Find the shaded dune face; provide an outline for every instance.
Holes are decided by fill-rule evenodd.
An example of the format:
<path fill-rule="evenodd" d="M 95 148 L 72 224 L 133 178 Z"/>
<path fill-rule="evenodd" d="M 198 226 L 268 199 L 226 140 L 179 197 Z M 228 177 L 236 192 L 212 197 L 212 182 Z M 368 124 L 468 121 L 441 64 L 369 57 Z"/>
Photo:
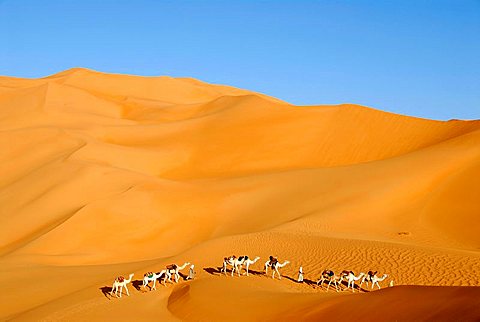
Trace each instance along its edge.
<path fill-rule="evenodd" d="M 480 121 L 435 121 L 392 114 L 356 105 L 295 106 L 266 95 L 222 85 L 213 85 L 189 78 L 143 77 L 101 73 L 77 68 L 40 79 L 0 78 L 0 257 L 8 274 L 17 265 L 54 265 L 67 277 L 61 267 L 92 265 L 88 281 L 92 285 L 108 277 L 116 264 L 138 270 L 144 261 L 160 261 L 188 253 L 198 264 L 213 265 L 212 257 L 223 258 L 232 252 L 265 258 L 272 254 L 257 245 L 267 245 L 272 249 L 282 240 L 276 254 L 291 261 L 292 271 L 303 265 L 305 271 L 352 269 L 356 271 L 380 268 L 411 284 L 442 285 L 475 285 L 478 281 L 480 239 L 479 212 Z M 47 293 L 18 307 L 17 313 L 53 299 Z M 311 246 L 311 256 L 321 256 L 327 263 L 318 263 L 307 255 Z M 426 268 L 431 264 L 438 268 L 440 278 Z M 172 303 L 174 313 L 181 316 L 183 312 Z M 67 289 L 56 289 L 57 296 L 65 295 Z M 417 268 L 408 271 L 402 264 Z M 450 274 L 449 268 L 463 271 Z M 241 286 L 249 293 L 251 285 Z"/>

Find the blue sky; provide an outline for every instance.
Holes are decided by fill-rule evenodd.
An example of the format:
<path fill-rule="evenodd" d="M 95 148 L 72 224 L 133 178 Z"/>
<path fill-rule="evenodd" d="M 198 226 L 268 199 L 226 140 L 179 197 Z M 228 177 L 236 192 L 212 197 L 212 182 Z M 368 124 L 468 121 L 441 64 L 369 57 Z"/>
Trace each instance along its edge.
<path fill-rule="evenodd" d="M 421 0 L 375 1 L 178 1 L 109 0 L 55 1 L 0 0 L 0 75 L 27 77 L 43 77 L 75 66 L 91 68 L 99 71 L 143 75 L 190 76 L 209 82 L 226 84 L 265 93 L 298 105 L 355 103 L 397 113 L 436 119 L 480 119 L 480 0 L 425 1 Z"/>

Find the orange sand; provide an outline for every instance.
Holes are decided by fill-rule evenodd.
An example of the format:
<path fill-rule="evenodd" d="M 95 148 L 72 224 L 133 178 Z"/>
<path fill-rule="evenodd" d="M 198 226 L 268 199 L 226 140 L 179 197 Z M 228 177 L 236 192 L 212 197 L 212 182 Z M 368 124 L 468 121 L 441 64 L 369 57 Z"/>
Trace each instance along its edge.
<path fill-rule="evenodd" d="M 397 115 L 350 104 L 330 106 L 295 106 L 261 94 L 186 78 L 146 77 L 106 74 L 84 69 L 74 69 L 41 79 L 0 78 L 0 279 L 0 320 L 129 320 L 195 321 L 308 320 L 471 320 L 480 319 L 480 186 L 480 121 L 434 121 Z M 389 275 L 384 287 L 393 279 L 396 285 L 417 285 L 389 288 L 376 292 L 326 292 L 307 283 L 298 284 L 293 281 L 301 264 L 307 281 L 316 281 L 322 269 L 365 271 L 372 269 Z M 138 282 L 146 271 L 160 271 L 167 263 L 196 263 L 197 279 L 146 292 L 129 285 L 131 296 L 113 300 L 106 294 L 115 276 L 134 272 Z M 252 268 L 253 276 L 225 277 L 216 272 L 224 257 L 232 254 L 262 257 Z M 261 274 L 262 265 L 270 254 L 292 262 L 281 270 L 285 278 L 273 281 Z"/>

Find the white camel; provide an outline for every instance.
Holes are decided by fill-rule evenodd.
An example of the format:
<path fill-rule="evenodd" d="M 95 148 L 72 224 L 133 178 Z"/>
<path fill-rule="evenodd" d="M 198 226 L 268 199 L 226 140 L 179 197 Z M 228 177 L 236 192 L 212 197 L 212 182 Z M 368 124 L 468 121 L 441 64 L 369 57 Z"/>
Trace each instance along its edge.
<path fill-rule="evenodd" d="M 233 276 L 234 271 L 235 269 L 235 265 L 237 258 L 235 255 L 231 255 L 233 256 L 225 257 L 224 256 L 223 265 L 221 271 L 222 273 L 223 271 L 226 276 L 227 267 L 228 265 L 232 266 L 232 270 L 231 275 Z"/>
<path fill-rule="evenodd" d="M 179 271 L 180 271 L 186 268 L 191 263 L 187 262 L 182 265 L 183 266 L 179 266 L 176 264 L 172 264 L 167 266 L 166 269 L 164 281 L 164 284 L 166 284 L 166 280 L 167 280 L 173 283 L 171 279 L 171 276 L 174 275 L 175 277 L 175 283 L 177 283 L 179 278 L 180 278 Z"/>
<path fill-rule="evenodd" d="M 323 284 L 324 281 L 329 281 L 326 292 L 327 291 L 328 293 L 329 288 L 332 283 L 335 285 L 337 293 L 338 291 L 338 282 L 340 278 L 339 276 L 335 275 L 333 271 L 329 270 L 324 270 L 321 275 L 321 278 L 317 281 L 317 285 Z"/>
<path fill-rule="evenodd" d="M 155 290 L 156 288 L 156 283 L 157 279 L 162 277 L 165 273 L 166 275 L 166 270 L 162 270 L 161 272 L 153 273 L 154 272 L 149 272 L 144 274 L 143 283 L 144 290 L 146 287 L 152 280 L 153 282 L 153 286 L 149 288 L 151 289 L 149 290 Z"/>
<path fill-rule="evenodd" d="M 284 263 L 279 263 L 277 258 L 270 256 L 268 261 L 265 262 L 265 273 L 267 276 L 268 272 L 268 267 L 271 267 L 273 272 L 272 274 L 272 278 L 274 278 L 276 272 L 278 274 L 279 278 L 280 279 L 281 279 L 281 275 L 278 269 L 283 267 L 290 263 L 287 259 Z"/>
<path fill-rule="evenodd" d="M 247 276 L 249 276 L 249 266 L 255 264 L 260 258 L 261 257 L 256 257 L 252 260 L 247 257 L 249 256 L 245 256 L 242 263 L 236 268 L 239 273 L 243 265 L 245 265 L 245 273 L 243 273 Z M 240 258 L 242 257 L 239 257 L 239 261 L 238 261 L 240 264 Z"/>
<path fill-rule="evenodd" d="M 372 290 L 373 288 L 376 283 L 378 287 L 380 290 L 380 287 L 378 283 L 386 279 L 388 276 L 389 275 L 385 274 L 381 277 L 378 277 L 377 275 L 377 271 L 369 271 L 362 279 L 360 285 L 360 289 L 362 285 L 365 282 L 368 288 L 368 283 L 370 282 L 372 283 L 371 288 Z"/>
<path fill-rule="evenodd" d="M 374 285 L 377 284 L 378 289 L 382 289 L 381 288 L 379 284 L 379 282 L 380 282 L 386 279 L 388 276 L 389 275 L 385 274 L 381 277 L 376 276 L 376 275 L 372 277 L 371 282 L 372 280 L 372 284 L 371 289 L 373 289 Z"/>
<path fill-rule="evenodd" d="M 357 276 L 356 277 L 353 271 L 342 271 L 342 273 L 340 275 L 340 284 L 344 278 L 345 279 L 346 279 L 348 283 L 347 286 L 347 291 L 350 287 L 351 285 L 352 291 L 353 293 L 354 291 L 355 285 L 355 281 L 360 280 L 365 274 L 366 273 L 361 273 Z"/>
<path fill-rule="evenodd" d="M 127 295 L 128 296 L 129 296 L 128 287 L 127 289 L 127 284 L 131 282 L 134 275 L 133 273 L 131 274 L 130 274 L 128 279 L 124 279 L 126 278 L 122 276 L 117 277 L 114 282 L 110 294 L 112 297 L 114 292 L 116 293 L 114 294 L 118 297 L 122 297 L 122 290 L 124 287 Z M 118 296 L 118 291 L 120 295 Z"/>

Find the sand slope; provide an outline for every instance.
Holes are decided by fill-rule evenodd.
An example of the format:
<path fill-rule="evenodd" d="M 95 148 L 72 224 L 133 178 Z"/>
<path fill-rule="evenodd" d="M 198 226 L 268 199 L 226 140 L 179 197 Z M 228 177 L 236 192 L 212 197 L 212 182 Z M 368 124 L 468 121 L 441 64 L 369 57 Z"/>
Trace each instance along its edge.
<path fill-rule="evenodd" d="M 273 282 L 260 275 L 231 281 L 214 273 L 222 258 L 233 253 L 262 257 L 256 269 L 272 254 L 292 261 L 283 271 L 292 279 L 301 264 L 308 279 L 316 280 L 322 269 L 366 271 L 372 269 L 386 273 L 399 284 L 443 286 L 478 286 L 480 273 L 480 202 L 480 121 L 434 121 L 397 115 L 350 104 L 330 106 L 294 106 L 262 94 L 186 78 L 148 77 L 108 74 L 77 68 L 39 79 L 0 77 L 0 170 L 0 282 L 7 291 L 1 295 L 0 318 L 36 319 L 44 316 L 53 319 L 112 316 L 143 318 L 185 319 L 186 306 L 194 319 L 222 318 L 231 309 L 204 301 L 202 295 L 216 297 L 234 287 L 240 290 L 231 297 L 240 311 L 258 302 L 252 316 L 278 320 L 283 306 L 291 306 L 291 313 L 306 320 L 332 316 L 348 304 L 366 309 L 355 312 L 364 318 L 373 302 L 383 306 L 403 297 L 431 297 L 433 301 L 398 316 L 401 321 L 414 318 L 438 320 L 438 314 L 455 315 L 455 306 L 437 304 L 447 298 L 473 298 L 477 288 L 399 288 L 357 296 L 333 295 L 306 285 L 296 285 L 289 279 Z M 156 270 L 171 262 L 195 262 L 199 280 L 150 294 L 134 290 L 130 299 L 108 300 L 100 289 L 110 284 L 116 275 L 134 271 L 138 280 L 146 270 Z M 150 309 L 140 313 L 136 308 L 145 300 Z M 29 289 L 19 289 L 18 278 L 29 284 Z M 478 314 L 462 299 L 469 314 Z M 388 320 L 392 315 L 379 314 L 377 318 Z M 261 289 L 257 295 L 251 288 L 257 284 Z M 425 315 L 433 307 L 441 306 L 431 315 Z"/>

